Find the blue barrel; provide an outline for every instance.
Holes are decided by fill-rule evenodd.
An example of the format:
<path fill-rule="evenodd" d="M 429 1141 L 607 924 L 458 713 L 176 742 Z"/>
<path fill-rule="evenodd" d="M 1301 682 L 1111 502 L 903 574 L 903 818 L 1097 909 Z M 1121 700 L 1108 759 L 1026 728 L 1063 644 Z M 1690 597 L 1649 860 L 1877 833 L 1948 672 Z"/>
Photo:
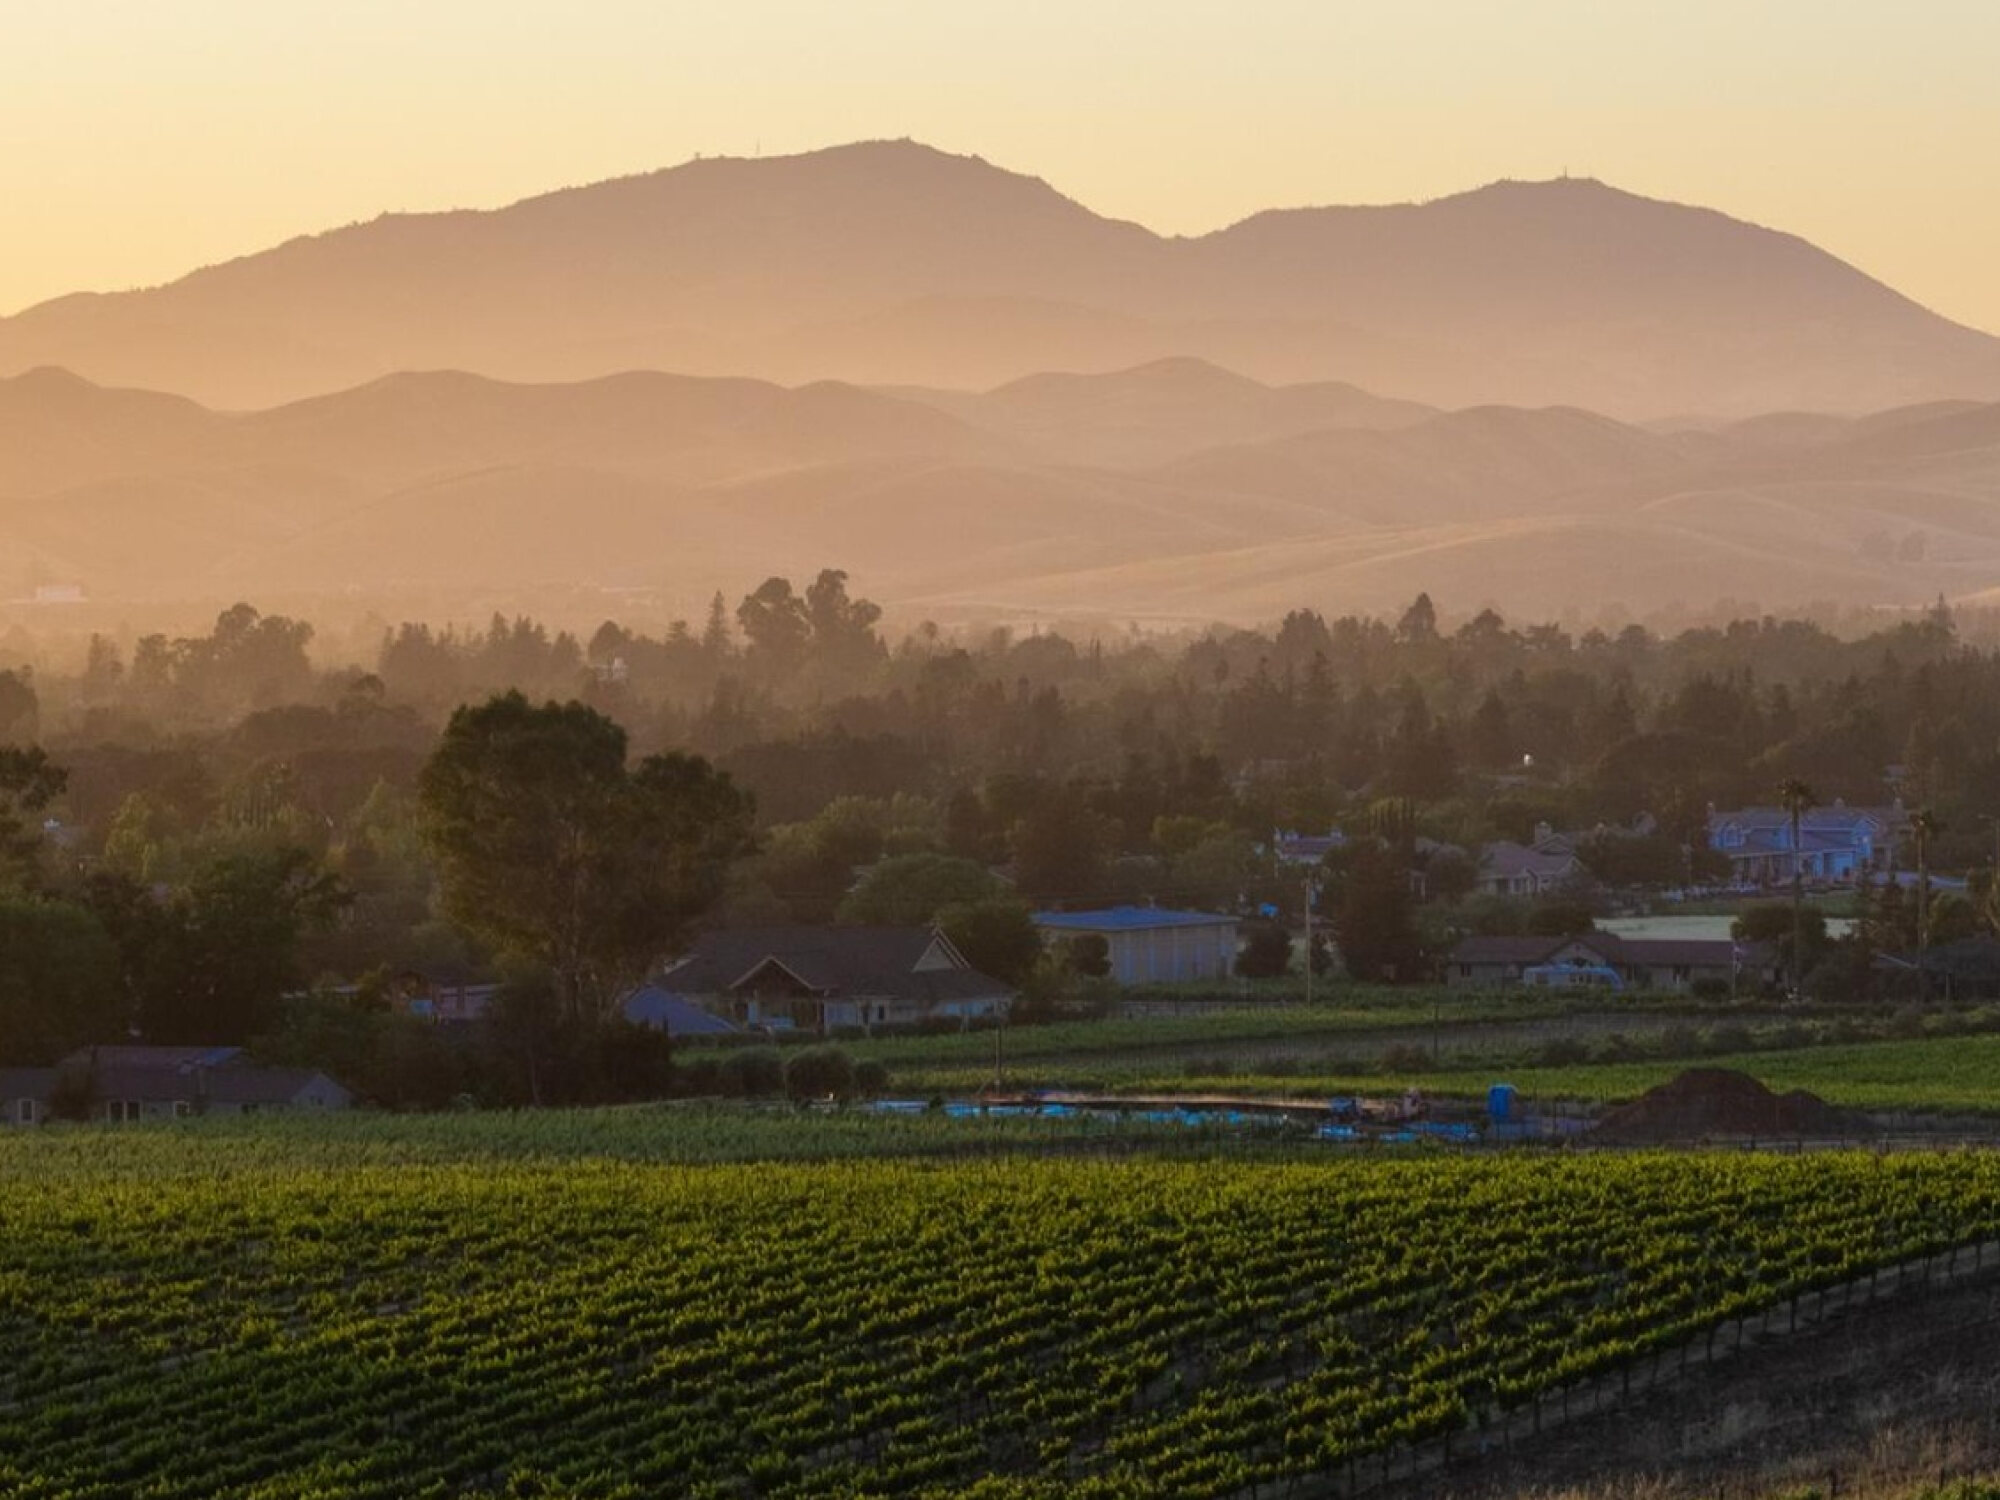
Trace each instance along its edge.
<path fill-rule="evenodd" d="M 1487 1106 L 1490 1119 L 1496 1124 L 1506 1124 L 1513 1118 L 1516 1090 L 1512 1084 L 1500 1083 L 1491 1086 L 1488 1091 Z"/>

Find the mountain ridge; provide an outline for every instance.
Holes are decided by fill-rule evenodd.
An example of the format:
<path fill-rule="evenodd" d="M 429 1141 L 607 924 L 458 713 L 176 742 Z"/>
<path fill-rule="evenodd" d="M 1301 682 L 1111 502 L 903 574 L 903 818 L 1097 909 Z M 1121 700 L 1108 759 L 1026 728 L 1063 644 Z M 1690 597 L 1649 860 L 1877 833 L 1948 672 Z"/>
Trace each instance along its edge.
<path fill-rule="evenodd" d="M 1275 385 L 1332 380 L 1435 406 L 1573 404 L 1632 419 L 1695 409 L 1738 418 L 1791 407 L 1856 413 L 1924 399 L 2000 397 L 2000 339 L 1954 324 L 1794 235 L 1582 179 L 1495 183 L 1415 204 L 1271 209 L 1199 236 L 1170 236 L 1095 213 L 1039 178 L 906 141 L 860 143 L 781 158 L 717 158 L 539 194 L 499 208 L 384 215 L 216 263 L 157 287 L 56 298 L 0 320 L 0 372 L 61 363 L 101 381 L 183 392 L 222 407 L 252 407 L 343 388 L 403 368 L 458 367 L 513 381 L 568 381 L 630 367 L 804 381 L 980 387 L 1062 368 L 1098 373 L 1169 355 L 1201 358 Z"/>

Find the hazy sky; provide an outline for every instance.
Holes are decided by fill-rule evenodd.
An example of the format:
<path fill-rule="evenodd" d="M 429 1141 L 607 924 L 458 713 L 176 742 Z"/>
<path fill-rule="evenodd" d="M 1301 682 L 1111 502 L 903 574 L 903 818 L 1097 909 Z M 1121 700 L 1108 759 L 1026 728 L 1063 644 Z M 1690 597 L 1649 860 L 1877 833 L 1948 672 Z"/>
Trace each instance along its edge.
<path fill-rule="evenodd" d="M 1953 318 L 2000 331 L 2000 0 L 1089 0 L 197 0 L 0 0 L 0 312 L 67 291 L 145 284 L 300 233 L 399 209 L 497 205 L 539 190 L 669 165 L 695 154 L 782 154 L 862 138 L 906 135 L 1041 176 L 1092 208 L 1169 232 L 1203 232 L 1266 206 L 1429 198 L 1504 176 L 1594 175 L 1636 192 L 1700 203 L 1801 234 Z"/>

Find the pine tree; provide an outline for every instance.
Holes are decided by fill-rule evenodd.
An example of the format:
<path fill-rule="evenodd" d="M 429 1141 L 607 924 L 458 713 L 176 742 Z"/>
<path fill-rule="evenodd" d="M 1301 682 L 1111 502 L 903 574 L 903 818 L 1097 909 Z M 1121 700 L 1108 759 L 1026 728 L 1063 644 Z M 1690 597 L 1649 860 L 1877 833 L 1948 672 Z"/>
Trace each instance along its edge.
<path fill-rule="evenodd" d="M 719 661 L 731 654 L 733 645 L 728 608 L 723 594 L 718 590 L 712 598 L 701 640 L 701 648 L 714 661 Z"/>

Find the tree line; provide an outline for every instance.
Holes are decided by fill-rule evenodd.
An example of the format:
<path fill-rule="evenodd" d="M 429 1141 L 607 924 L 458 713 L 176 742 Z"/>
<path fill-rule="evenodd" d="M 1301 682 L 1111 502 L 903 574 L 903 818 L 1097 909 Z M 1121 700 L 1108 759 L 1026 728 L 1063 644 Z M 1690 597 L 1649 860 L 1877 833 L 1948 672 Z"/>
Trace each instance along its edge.
<path fill-rule="evenodd" d="M 1539 823 L 1585 832 L 1586 863 L 1606 886 L 1667 885 L 1699 874 L 1708 808 L 1770 800 L 1789 776 L 1826 801 L 1920 803 L 1937 816 L 1927 856 L 1937 870 L 1989 866 L 2000 799 L 2000 654 L 1964 642 L 1942 606 L 1846 637 L 1805 621 L 1762 618 L 1664 636 L 1511 624 L 1489 610 L 1449 625 L 1426 597 L 1392 620 L 1295 611 L 1273 628 L 1162 635 L 915 629 L 895 639 L 837 569 L 800 588 L 774 578 L 737 603 L 653 637 L 610 621 L 583 637 L 520 618 L 469 630 L 414 623 L 388 628 L 369 667 L 316 665 L 311 625 L 237 605 L 198 638 L 93 639 L 77 662 L 13 665 L 0 686 L 0 878 L 11 926 L 12 991 L 72 996 L 51 1009 L 153 1039 L 238 1040 L 282 1027 L 281 995 L 337 989 L 366 997 L 406 970 L 450 980 L 540 974 L 518 1017 L 522 1077 L 553 1053 L 550 1026 L 579 1031 L 624 979 L 707 923 L 941 920 L 980 966 L 1061 999 L 1088 985 L 1092 954 L 1049 976 L 1027 914 L 1037 908 L 1133 900 L 1302 916 L 1304 884 L 1270 859 L 1274 830 L 1346 831 L 1353 841 L 1319 883 L 1344 961 L 1367 977 L 1407 977 L 1449 932 L 1529 921 L 1469 899 L 1469 852 L 1498 837 L 1527 841 Z M 555 780 L 516 800 L 473 743 L 490 744 L 511 775 Z M 529 809 L 560 855 L 527 861 L 518 816 Z M 535 924 L 556 909 L 578 913 L 577 928 L 553 934 Z M 577 832 L 595 817 L 624 832 L 592 843 Z M 668 866 L 633 862 L 654 847 L 681 851 Z"/>

